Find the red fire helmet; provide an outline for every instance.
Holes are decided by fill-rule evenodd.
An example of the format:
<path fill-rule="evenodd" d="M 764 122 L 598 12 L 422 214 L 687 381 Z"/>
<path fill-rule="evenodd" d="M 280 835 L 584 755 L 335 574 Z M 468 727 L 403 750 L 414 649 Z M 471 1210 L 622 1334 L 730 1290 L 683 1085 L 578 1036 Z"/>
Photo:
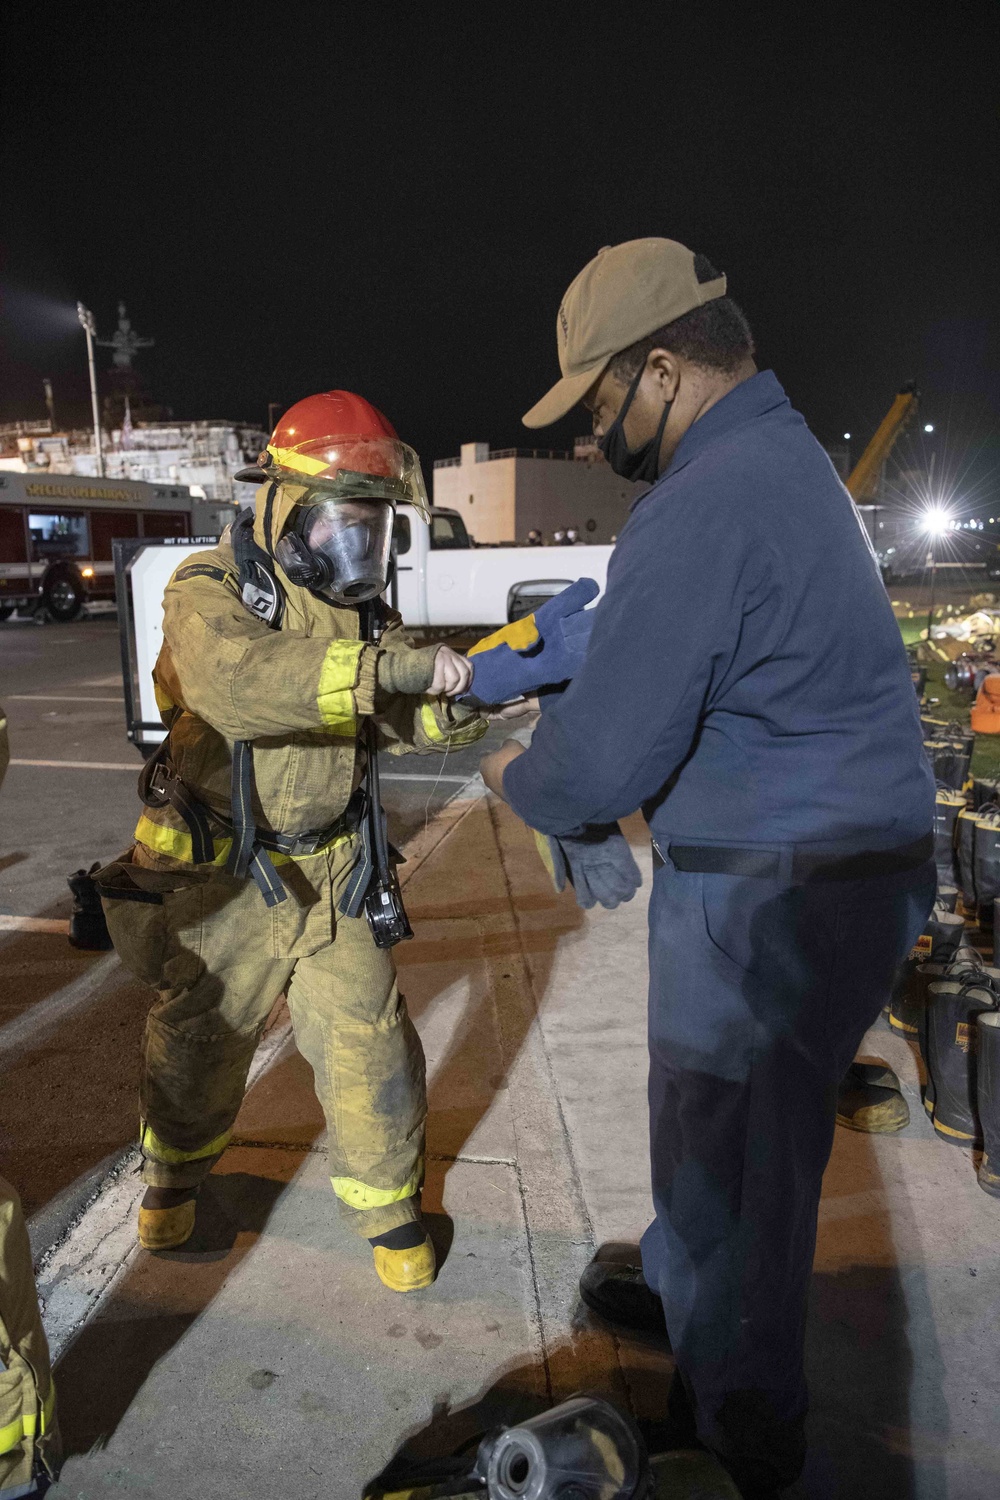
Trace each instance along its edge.
<path fill-rule="evenodd" d="M 418 455 L 401 441 L 385 415 L 360 395 L 347 391 L 334 390 L 304 398 L 291 407 L 277 423 L 267 448 L 270 465 L 325 492 L 329 498 L 380 498 L 396 503 L 412 503 L 425 514 L 429 507 Z"/>

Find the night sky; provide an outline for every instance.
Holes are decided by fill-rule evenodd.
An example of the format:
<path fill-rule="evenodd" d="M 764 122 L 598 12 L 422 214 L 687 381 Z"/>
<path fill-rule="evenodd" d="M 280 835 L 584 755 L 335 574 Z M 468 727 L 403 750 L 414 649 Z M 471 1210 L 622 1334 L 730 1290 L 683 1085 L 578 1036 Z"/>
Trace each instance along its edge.
<path fill-rule="evenodd" d="M 52 377 L 61 421 L 88 422 L 84 342 L 71 310 L 80 296 L 110 335 L 121 296 L 138 331 L 157 340 L 140 361 L 154 396 L 181 417 L 266 421 L 267 408 L 334 385 L 357 389 L 377 403 L 427 460 L 456 453 L 462 441 L 563 446 L 588 425 L 583 412 L 535 437 L 518 420 L 557 375 L 553 320 L 564 286 L 601 245 L 652 233 L 681 239 L 723 268 L 757 335 L 761 365 L 773 367 L 824 443 L 850 429 L 856 456 L 904 380 L 918 379 L 942 467 L 982 494 L 1000 493 L 998 334 L 998 7 L 993 1 L 946 6 L 836 6 L 704 4 L 583 5 L 313 4 L 42 7 L 8 0 L 4 23 L 0 419 L 44 415 L 41 377 Z"/>

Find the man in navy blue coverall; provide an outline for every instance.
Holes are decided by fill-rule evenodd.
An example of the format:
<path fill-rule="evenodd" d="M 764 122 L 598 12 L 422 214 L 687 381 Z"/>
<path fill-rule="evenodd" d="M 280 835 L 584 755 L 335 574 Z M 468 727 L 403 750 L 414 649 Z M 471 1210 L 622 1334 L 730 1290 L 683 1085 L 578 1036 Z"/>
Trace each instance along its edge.
<path fill-rule="evenodd" d="M 589 1305 L 630 1326 L 666 1324 L 677 1366 L 667 1405 L 680 1439 L 697 1437 L 720 1456 L 745 1497 L 775 1496 L 797 1478 L 805 1457 L 804 1321 L 823 1171 L 832 1145 L 838 1083 L 889 994 L 893 971 L 912 946 L 934 901 L 933 790 L 906 653 L 858 514 L 824 453 L 770 371 L 757 372 L 749 327 L 709 262 L 672 241 L 650 238 L 603 250 L 570 286 L 556 320 L 562 379 L 524 419 L 545 426 L 584 401 L 609 464 L 622 475 L 651 481 L 620 533 L 582 671 L 541 717 L 528 750 L 510 742 L 483 762 L 485 780 L 532 828 L 557 837 L 643 809 L 653 837 L 655 870 L 649 914 L 649 1093 L 654 1220 L 643 1238 L 639 1269 L 594 1263 L 581 1286 Z"/>

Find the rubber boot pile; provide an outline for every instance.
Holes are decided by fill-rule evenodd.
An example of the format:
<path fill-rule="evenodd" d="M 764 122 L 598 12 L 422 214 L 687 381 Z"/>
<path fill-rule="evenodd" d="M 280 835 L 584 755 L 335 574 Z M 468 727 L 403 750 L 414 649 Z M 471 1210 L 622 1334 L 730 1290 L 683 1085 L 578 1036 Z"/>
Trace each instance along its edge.
<path fill-rule="evenodd" d="M 917 1043 L 924 1068 L 923 1102 L 939 1138 L 951 1144 L 983 1150 L 977 1178 L 984 1190 L 1000 1198 L 1000 968 L 987 964 L 980 950 L 984 938 L 992 937 L 994 954 L 1000 954 L 1000 797 L 997 783 L 970 780 L 969 774 L 973 737 L 966 728 L 925 720 L 926 746 L 937 780 L 935 854 L 938 876 L 938 899 L 921 938 L 898 972 L 889 1009 L 890 1025 Z"/>

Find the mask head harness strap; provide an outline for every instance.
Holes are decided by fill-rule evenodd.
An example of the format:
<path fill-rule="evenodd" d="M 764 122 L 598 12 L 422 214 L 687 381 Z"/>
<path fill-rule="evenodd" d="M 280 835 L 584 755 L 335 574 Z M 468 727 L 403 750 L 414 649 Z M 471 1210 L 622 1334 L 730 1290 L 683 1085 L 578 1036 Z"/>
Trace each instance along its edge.
<path fill-rule="evenodd" d="M 253 536 L 254 520 L 254 507 L 247 507 L 239 513 L 232 526 L 231 539 L 238 572 L 238 582 L 242 602 L 253 616 L 272 628 L 279 628 L 284 610 L 284 596 L 272 569 L 270 555 L 258 546 Z M 276 481 L 271 481 L 264 507 L 264 529 L 269 548 L 272 546 L 272 522 L 274 497 L 278 487 Z"/>

